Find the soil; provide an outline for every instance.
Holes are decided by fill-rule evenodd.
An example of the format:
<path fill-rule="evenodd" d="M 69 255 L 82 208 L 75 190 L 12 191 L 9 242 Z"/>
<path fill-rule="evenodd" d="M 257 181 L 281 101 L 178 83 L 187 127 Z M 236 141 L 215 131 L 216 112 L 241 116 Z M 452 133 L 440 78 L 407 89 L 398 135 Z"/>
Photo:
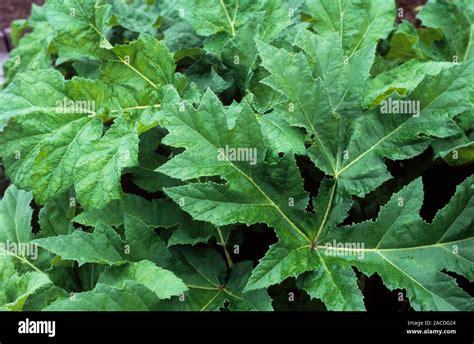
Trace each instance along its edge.
<path fill-rule="evenodd" d="M 44 0 L 0 0 L 0 29 L 4 29 L 8 27 L 13 20 L 18 19 L 27 18 L 31 11 L 31 7 L 33 3 L 38 4 L 44 3 Z"/>
<path fill-rule="evenodd" d="M 403 20 L 409 21 L 418 27 L 421 25 L 421 20 L 416 19 L 416 15 L 419 10 L 428 0 L 397 0 L 397 5 L 398 9 L 403 9 L 403 11 L 399 13 L 400 16 L 397 15 L 397 21 L 400 22 Z"/>

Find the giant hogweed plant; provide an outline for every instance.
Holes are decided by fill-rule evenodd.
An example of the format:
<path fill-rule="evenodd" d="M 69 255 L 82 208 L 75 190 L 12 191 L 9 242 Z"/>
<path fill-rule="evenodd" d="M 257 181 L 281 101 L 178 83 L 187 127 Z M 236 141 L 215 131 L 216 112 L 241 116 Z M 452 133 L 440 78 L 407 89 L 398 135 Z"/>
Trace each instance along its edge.
<path fill-rule="evenodd" d="M 424 26 L 418 29 L 408 22 L 395 25 L 397 10 L 393 0 L 308 0 L 304 1 L 196 0 L 157 1 L 91 0 L 48 0 L 43 7 L 33 7 L 31 18 L 12 24 L 15 47 L 4 67 L 6 78 L 0 97 L 0 156 L 10 183 L 0 203 L 1 278 L 0 307 L 5 310 L 277 310 L 285 292 L 278 288 L 289 282 L 309 299 L 318 299 L 317 310 L 364 310 L 364 278 L 378 273 L 388 290 L 400 289 L 415 310 L 474 310 L 474 299 L 458 285 L 459 278 L 474 280 L 474 177 L 468 176 L 460 183 L 447 204 L 441 204 L 433 219 L 422 218 L 425 170 L 443 165 L 461 169 L 473 162 L 474 92 L 473 36 L 474 8 L 470 1 L 430 1 L 418 15 Z M 403 176 L 392 175 L 389 166 L 399 161 L 413 167 Z M 277 234 L 273 244 L 244 233 L 263 231 Z M 386 111 L 387 104 L 415 104 L 416 111 Z M 263 256 L 248 258 L 240 250 L 245 247 L 259 248 Z M 370 215 L 360 209 L 367 206 L 376 210 Z"/>

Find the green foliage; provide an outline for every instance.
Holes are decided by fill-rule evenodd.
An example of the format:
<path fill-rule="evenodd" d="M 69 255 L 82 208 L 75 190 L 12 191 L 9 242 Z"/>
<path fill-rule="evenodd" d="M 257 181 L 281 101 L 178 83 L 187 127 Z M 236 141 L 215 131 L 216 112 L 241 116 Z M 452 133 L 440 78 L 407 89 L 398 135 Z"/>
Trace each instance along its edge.
<path fill-rule="evenodd" d="M 31 18 L 12 24 L 14 49 L 4 67 L 6 78 L 0 94 L 0 158 L 10 182 L 0 202 L 0 310 L 70 310 L 263 311 L 287 309 L 285 287 L 289 282 L 312 301 L 304 308 L 357 311 L 366 309 L 363 279 L 378 273 L 387 289 L 403 291 L 414 310 L 474 310 L 474 299 L 457 283 L 460 278 L 474 281 L 474 142 L 474 116 L 473 7 L 469 0 L 431 1 L 419 11 L 422 29 L 407 22 L 395 24 L 396 2 L 384 0 L 259 0 L 161 0 L 47 0 L 43 7 L 33 7 Z M 457 176 L 444 178 L 452 185 L 451 199 L 435 197 L 435 207 L 424 198 L 436 196 L 436 185 L 425 176 L 428 168 L 435 173 L 446 169 Z M 393 105 L 414 106 L 404 110 Z M 402 165 L 403 174 L 393 168 Z"/>

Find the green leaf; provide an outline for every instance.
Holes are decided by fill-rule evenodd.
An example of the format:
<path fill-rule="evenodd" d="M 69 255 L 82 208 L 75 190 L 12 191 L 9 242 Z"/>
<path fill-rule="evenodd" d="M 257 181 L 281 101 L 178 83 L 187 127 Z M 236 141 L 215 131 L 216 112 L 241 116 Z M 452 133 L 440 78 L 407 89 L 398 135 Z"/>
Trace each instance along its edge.
<path fill-rule="evenodd" d="M 236 31 L 235 36 L 229 39 L 223 48 L 222 53 L 222 58 L 225 64 L 234 71 L 233 75 L 236 80 L 237 85 L 244 89 L 246 89 L 253 70 L 255 66 L 258 53 L 254 40 L 257 35 L 261 39 L 266 42 L 272 42 L 286 27 L 290 26 L 291 23 L 288 9 L 281 4 L 281 0 L 267 1 L 263 11 L 255 13 L 248 18 L 250 19 Z"/>
<path fill-rule="evenodd" d="M 155 171 L 159 167 L 165 163 L 168 159 L 165 155 L 159 154 L 154 152 L 162 146 L 159 145 L 164 134 L 162 130 L 151 130 L 140 136 L 139 150 L 139 154 L 138 158 L 139 162 L 139 166 L 132 169 L 134 183 L 141 188 L 151 193 L 162 191 L 164 187 L 168 187 L 180 185 L 183 183 L 178 180 Z"/>
<path fill-rule="evenodd" d="M 114 265 L 119 265 L 124 263 L 124 244 L 118 234 L 111 228 L 105 225 L 98 225 L 95 229 L 93 233 L 87 233 L 79 229 L 68 235 L 62 235 L 34 240 L 35 244 L 59 256 L 63 259 L 70 260 L 76 260 L 81 265 L 88 263 L 92 263 Z"/>
<path fill-rule="evenodd" d="M 272 246 L 254 270 L 244 290 L 251 290 L 263 288 L 279 283 L 289 277 L 295 277 L 307 271 L 319 271 L 316 275 L 311 273 L 313 277 L 319 275 L 318 279 L 330 282 L 329 287 L 319 288 L 319 297 L 326 302 L 329 309 L 349 309 L 356 310 L 360 309 L 360 303 L 354 302 L 353 298 L 349 298 L 347 293 L 352 292 L 358 296 L 358 292 L 351 286 L 341 286 L 339 277 L 332 276 L 333 272 L 328 268 L 334 266 L 332 262 L 325 260 L 323 256 L 313 249 L 322 236 L 333 228 L 345 218 L 352 204 L 346 195 L 338 195 L 335 191 L 335 184 L 326 179 L 321 184 L 315 203 L 316 218 L 313 222 L 309 243 L 295 240 L 283 240 Z M 308 293 L 315 295 L 315 291 L 308 285 Z M 316 278 L 310 278 L 310 283 L 316 283 Z M 349 271 L 342 271 L 346 276 Z"/>
<path fill-rule="evenodd" d="M 157 6 L 155 1 L 141 0 L 126 1 L 124 0 L 110 0 L 113 14 L 117 17 L 118 23 L 122 26 L 132 31 L 141 32 L 146 32 L 154 25 L 158 18 Z"/>
<path fill-rule="evenodd" d="M 243 293 L 244 286 L 249 276 L 252 266 L 250 262 L 240 262 L 234 266 L 228 277 L 226 277 L 226 270 L 224 262 L 217 252 L 208 250 L 204 251 L 200 251 L 190 248 L 182 248 L 177 254 L 179 260 L 175 265 L 174 271 L 186 284 L 189 290 L 179 297 L 174 297 L 169 301 L 161 302 L 158 309 L 169 311 L 189 310 L 198 311 L 212 311 L 219 310 L 228 301 L 230 310 L 243 311 L 257 310 L 264 311 L 271 310 L 271 300 L 265 290 Z"/>
<path fill-rule="evenodd" d="M 17 74 L 28 71 L 33 71 L 52 68 L 52 60 L 48 48 L 52 40 L 52 28 L 45 22 L 40 22 L 35 24 L 31 33 L 26 34 L 15 49 L 11 51 L 9 59 L 3 65 L 5 77 L 5 83 L 7 84 L 12 81 Z"/>
<path fill-rule="evenodd" d="M 459 166 L 471 164 L 474 162 L 474 141 L 469 141 L 469 142 L 459 145 L 451 149 L 449 153 L 442 153 L 443 158 L 449 165 L 454 166 Z"/>
<path fill-rule="evenodd" d="M 134 217 L 145 223 L 150 227 L 163 227 L 168 228 L 173 226 L 179 224 L 179 215 L 175 213 L 180 210 L 174 203 L 167 200 L 155 200 L 151 202 L 132 194 L 125 194 L 123 199 L 109 203 L 104 209 L 95 209 L 87 210 L 76 216 L 73 221 L 88 226 L 94 226 L 98 223 L 102 222 L 108 225 L 117 227 L 123 224 L 126 216 Z"/>
<path fill-rule="evenodd" d="M 107 51 L 107 55 L 102 58 L 98 80 L 93 80 L 77 78 L 68 83 L 68 92 L 76 99 L 95 99 L 97 109 L 106 112 L 114 117 L 121 113 L 134 113 L 144 111 L 152 111 L 159 108 L 159 95 L 157 91 L 162 85 L 174 82 L 175 65 L 173 59 L 165 45 L 149 34 L 141 34 L 138 39 L 128 44 L 116 45 Z"/>
<path fill-rule="evenodd" d="M 322 233 L 342 220 L 350 206 L 345 197 L 335 191 L 335 184 L 326 180 L 321 190 L 316 208 L 317 218 L 303 212 L 307 202 L 307 197 L 301 187 L 301 181 L 293 161 L 288 157 L 271 166 L 262 163 L 249 170 L 238 162 L 227 161 L 227 166 L 210 164 L 211 169 L 207 173 L 218 174 L 230 182 L 226 185 L 211 183 L 197 183 L 166 189 L 167 194 L 177 202 L 196 219 L 210 222 L 217 226 L 235 223 L 252 224 L 256 222 L 263 222 L 275 228 L 281 242 L 271 249 L 253 272 L 246 290 L 261 289 L 280 282 L 287 277 L 295 276 L 320 264 L 321 259 L 311 253 L 311 242 L 317 240 Z M 248 126 L 252 117 L 244 117 L 245 111 L 239 114 L 232 129 L 226 129 L 225 110 L 210 97 L 205 95 L 197 110 L 188 106 L 185 111 L 174 110 L 168 105 L 163 108 L 169 122 L 165 122 L 170 133 L 164 140 L 188 148 L 185 152 L 177 156 L 159 170 L 165 169 L 174 160 L 181 161 L 183 154 L 186 162 L 193 159 L 193 155 L 208 149 L 207 162 L 212 156 L 211 143 L 216 139 L 206 134 L 212 125 L 221 125 L 222 129 L 213 131 L 220 134 L 219 144 L 226 143 L 227 132 L 234 132 L 238 135 L 242 121 Z M 193 145 L 182 141 L 183 135 L 177 135 L 185 124 L 191 125 L 194 131 L 201 133 L 195 140 Z M 196 123 L 207 118 L 207 126 L 200 126 Z M 193 117 L 193 122 L 184 120 Z M 294 204 L 288 203 L 291 198 Z M 194 175 L 185 178 L 200 176 Z M 176 100 L 178 108 L 180 103 Z M 210 118 L 215 118 L 211 123 Z"/>
<path fill-rule="evenodd" d="M 165 125 L 171 133 L 164 140 L 172 145 L 188 147 L 185 152 L 175 157 L 159 169 L 165 173 L 172 173 L 176 176 L 187 179 L 210 175 L 219 175 L 228 181 L 227 186 L 210 182 L 204 183 L 197 183 L 166 189 L 166 193 L 197 220 L 208 221 L 218 226 L 236 223 L 244 223 L 248 225 L 259 222 L 263 222 L 273 227 L 284 244 L 293 247 L 308 246 L 328 226 L 334 223 L 333 217 L 340 218 L 348 209 L 344 196 L 335 193 L 335 184 L 328 181 L 324 183 L 324 191 L 320 193 L 328 196 L 320 198 L 324 205 L 318 208 L 319 219 L 303 212 L 307 204 L 307 196 L 302 187 L 302 181 L 293 159 L 287 156 L 273 165 L 259 163 L 254 167 L 239 161 L 230 160 L 219 162 L 215 155 L 219 145 L 227 144 L 234 147 L 246 146 L 250 140 L 262 140 L 257 137 L 259 123 L 243 109 L 238 116 L 232 129 L 228 128 L 224 110 L 208 91 L 197 109 L 188 104 L 180 111 L 185 103 L 176 98 L 174 107 L 171 101 L 165 101 L 164 111 L 166 118 Z M 279 274 L 266 278 L 262 285 L 256 284 L 254 289 L 276 283 L 293 274 L 277 266 L 273 269 Z M 245 137 L 240 134 L 254 132 L 253 137 L 242 141 L 232 141 L 236 138 Z M 181 164 L 186 164 L 186 171 L 196 171 L 191 175 L 176 175 L 183 170 Z M 208 167 L 201 170 L 194 161 L 198 161 L 201 165 L 205 162 L 209 162 Z M 280 264 L 280 260 L 271 258 L 270 253 L 270 264 Z M 185 142 L 183 133 L 186 127 L 189 139 Z M 331 211 L 333 203 L 340 204 Z M 180 170 L 173 166 L 181 166 Z M 203 157 L 196 160 L 195 156 Z M 254 129 L 248 130 L 249 125 Z M 205 156 L 200 154 L 208 152 Z M 285 259 L 285 255 L 280 258 Z"/>
<path fill-rule="evenodd" d="M 27 19 L 21 19 L 13 21 L 10 25 L 12 43 L 15 48 L 10 53 L 10 58 L 4 64 L 4 71 L 7 79 L 4 83 L 8 84 L 16 74 L 30 70 L 36 70 L 48 68 L 52 66 L 50 46 L 53 36 L 53 29 L 48 25 L 45 14 L 44 7 L 37 6 L 36 4 L 32 4 L 31 9 L 31 16 Z M 26 31 L 31 30 L 31 32 Z"/>
<path fill-rule="evenodd" d="M 16 184 L 22 188 L 31 189 L 36 200 L 40 203 L 56 198 L 69 189 L 73 183 L 75 164 L 81 154 L 82 148 L 101 136 L 102 124 L 98 119 L 88 117 L 88 112 L 78 111 L 72 111 L 63 105 L 73 101 L 66 95 L 64 78 L 58 71 L 44 70 L 43 71 L 23 73 L 14 80 L 0 96 L 5 102 L 4 119 L 10 119 L 6 128 L 0 138 L 1 147 L 0 151 L 8 173 Z M 39 87 L 29 94 L 20 91 L 33 82 L 38 83 Z"/>
<path fill-rule="evenodd" d="M 145 287 L 138 284 L 127 284 L 126 288 L 120 289 L 99 283 L 93 291 L 78 293 L 67 299 L 56 301 L 45 309 L 45 311 L 148 311 L 155 310 L 158 300 L 155 294 Z"/>
<path fill-rule="evenodd" d="M 74 230 L 71 218 L 72 213 L 75 207 L 71 207 L 71 199 L 65 195 L 54 201 L 48 203 L 39 211 L 39 222 L 41 230 L 37 237 L 41 238 L 59 235 L 64 235 L 71 234 Z"/>
<path fill-rule="evenodd" d="M 280 152 L 285 153 L 292 153 L 304 155 L 306 152 L 306 148 L 304 145 L 305 138 L 304 137 L 304 133 L 300 128 L 292 127 L 290 125 L 280 113 L 271 113 L 260 117 L 261 129 L 266 141 L 267 146 L 270 147 L 273 152 L 278 153 Z"/>
<path fill-rule="evenodd" d="M 454 64 L 447 62 L 420 62 L 416 60 L 411 60 L 386 72 L 379 74 L 373 79 L 369 81 L 368 88 L 364 97 L 364 105 L 368 107 L 373 108 L 380 105 L 381 102 L 395 92 L 400 95 L 405 95 L 413 91 L 424 78 L 427 75 L 438 75 L 442 69 L 452 67 Z M 409 79 L 406 78 L 407 75 L 411 75 Z"/>
<path fill-rule="evenodd" d="M 69 297 L 70 295 L 66 290 L 61 288 L 50 284 L 43 287 L 36 292 L 29 296 L 24 304 L 23 309 L 25 311 L 42 311 L 51 304 L 57 301 L 65 299 Z"/>
<path fill-rule="evenodd" d="M 474 38 L 473 34 L 474 30 L 474 16 L 471 8 L 470 12 L 468 7 L 473 5 L 465 1 L 454 1 L 456 2 L 441 1 L 428 3 L 417 16 L 422 21 L 423 25 L 427 27 L 440 29 L 443 33 L 447 47 L 443 47 L 444 49 L 446 58 L 450 61 L 459 62 L 466 61 L 474 56 L 474 48 L 472 44 Z"/>
<path fill-rule="evenodd" d="M 299 286 L 307 292 L 311 298 L 317 298 L 323 300 L 328 310 L 341 311 L 361 311 L 365 310 L 362 293 L 357 285 L 354 272 L 350 266 L 341 266 L 337 260 L 332 260 L 329 257 L 321 260 L 320 267 L 316 271 L 303 275 L 299 279 Z"/>
<path fill-rule="evenodd" d="M 302 219 L 308 198 L 301 185 L 301 180 L 294 159 L 288 157 L 280 161 L 270 169 L 268 165 L 260 160 L 265 153 L 259 150 L 263 145 L 258 122 L 248 108 L 244 107 L 238 116 L 231 130 L 228 126 L 225 109 L 210 91 L 206 92 L 197 110 L 185 101 L 180 101 L 174 90 L 169 90 L 171 98 L 166 98 L 164 109 L 164 124 L 170 133 L 163 141 L 167 144 L 178 147 L 187 147 L 186 151 L 178 155 L 160 167 L 159 171 L 177 178 L 186 179 L 218 175 L 231 182 L 226 185 L 210 182 L 193 184 L 165 189 L 166 193 L 197 220 L 210 222 L 217 226 L 230 224 L 238 222 L 248 224 L 264 222 L 275 227 L 279 235 L 305 238 L 308 224 Z M 220 159 L 218 155 L 225 155 L 225 147 L 240 148 L 249 154 L 254 153 L 253 161 L 233 161 L 232 156 L 227 154 L 229 159 Z M 302 230 L 293 222 L 302 220 Z"/>
<path fill-rule="evenodd" d="M 324 36 L 331 36 L 335 32 L 339 35 L 345 53 L 350 57 L 358 50 L 370 46 L 375 43 L 380 39 L 386 38 L 392 29 L 395 16 L 395 2 L 382 0 L 361 0 L 357 1 L 345 0 L 307 0 L 306 3 L 316 23 L 315 28 L 318 34 Z"/>
<path fill-rule="evenodd" d="M 130 212 L 123 212 L 120 220 L 116 223 L 111 222 L 104 224 L 98 221 L 81 217 L 88 224 L 97 227 L 92 234 L 77 230 L 69 235 L 63 235 L 41 239 L 35 241 L 39 246 L 43 247 L 65 259 L 70 259 L 77 260 L 80 264 L 89 263 L 116 265 L 122 264 L 125 260 L 132 261 L 150 260 L 162 266 L 169 265 L 170 255 L 165 243 L 153 230 L 154 225 L 146 224 L 136 213 Z M 121 239 L 108 225 L 117 225 L 124 224 L 125 243 Z M 68 250 L 67 248 L 75 245 L 76 243 L 79 250 Z M 105 213 L 112 211 L 110 208 L 102 210 Z M 82 248 L 87 245 L 87 250 Z"/>
<path fill-rule="evenodd" d="M 206 36 L 210 36 L 219 33 L 225 33 L 231 36 L 235 36 L 237 28 L 241 26 L 249 20 L 249 14 L 255 13 L 262 8 L 265 2 L 258 2 L 247 0 L 221 0 L 217 3 L 211 0 L 181 0 L 179 3 L 182 7 L 184 11 L 184 18 L 192 25 L 199 35 Z"/>
<path fill-rule="evenodd" d="M 83 207 L 88 208 L 103 208 L 111 201 L 122 197 L 122 192 L 120 184 L 121 173 L 123 169 L 137 165 L 138 151 L 138 135 L 136 125 L 123 118 L 119 118 L 114 124 L 105 134 L 103 138 L 84 147 L 81 155 L 77 161 L 75 169 L 75 185 L 77 196 Z"/>
<path fill-rule="evenodd" d="M 267 288 L 272 285 L 277 284 L 289 277 L 295 277 L 305 272 L 322 264 L 320 259 L 311 252 L 309 245 L 290 242 L 280 242 L 270 247 L 270 248 L 253 271 L 245 288 L 245 291 L 262 289 Z"/>
<path fill-rule="evenodd" d="M 36 266 L 40 263 L 38 260 L 39 256 L 38 247 L 31 242 L 34 238 L 33 230 L 31 225 L 32 223 L 33 210 L 30 206 L 32 199 L 31 193 L 20 190 L 14 185 L 10 185 L 5 192 L 4 196 L 0 202 L 0 255 L 13 257 L 25 265 L 23 266 L 41 273 L 41 270 Z"/>
<path fill-rule="evenodd" d="M 202 46 L 202 37 L 199 37 L 193 29 L 191 25 L 184 21 L 180 21 L 175 23 L 164 31 L 164 41 L 169 50 L 174 54 L 175 61 L 178 61 L 184 58 L 189 57 L 193 59 L 193 60 L 199 57 L 203 52 L 200 46 Z"/>
<path fill-rule="evenodd" d="M 5 243 L 9 241 L 13 242 L 17 244 L 26 243 L 33 239 L 33 234 L 31 224 L 31 222 L 33 211 L 30 206 L 32 199 L 31 193 L 20 190 L 14 185 L 10 185 L 5 192 L 4 196 L 0 202 L 0 242 Z"/>
<path fill-rule="evenodd" d="M 209 88 L 215 92 L 220 93 L 231 87 L 232 84 L 226 80 L 221 76 L 217 73 L 215 67 L 208 65 L 206 58 L 202 58 L 195 63 L 189 68 L 186 71 L 186 75 L 191 83 L 197 87 L 199 91 L 203 92 Z"/>
<path fill-rule="evenodd" d="M 85 57 L 92 59 L 99 59 L 107 54 L 102 48 L 110 49 L 112 46 L 107 38 L 109 29 L 108 24 L 111 17 L 111 6 L 99 4 L 96 0 L 49 0 L 45 8 L 45 12 L 49 25 L 55 30 L 56 34 L 54 42 L 59 52 L 59 57 L 56 63 L 59 64 L 71 60 L 79 59 Z"/>
<path fill-rule="evenodd" d="M 469 82 L 469 77 L 472 73 L 473 64 L 469 63 L 443 70 L 435 76 L 426 76 L 408 96 L 408 100 L 419 102 L 420 106 L 419 117 L 412 114 L 383 114 L 380 110 L 364 110 L 361 106 L 363 87 L 369 76 L 369 70 L 373 57 L 373 46 L 358 50 L 345 64 L 340 46 L 324 38 L 306 32 L 299 35 L 297 43 L 306 53 L 291 54 L 285 50 L 275 48 L 261 42 L 258 44 L 264 67 L 272 73 L 264 82 L 288 98 L 287 103 L 279 109 L 292 126 L 303 127 L 315 140 L 308 153 L 317 167 L 337 180 L 338 188 L 361 197 L 373 190 L 390 177 L 383 162 L 384 156 L 394 160 L 407 159 L 421 153 L 429 145 L 429 137 L 448 137 L 457 133 L 451 118 L 471 107 L 468 101 L 472 86 Z"/>
<path fill-rule="evenodd" d="M 46 111 L 52 111 L 56 109 L 58 102 L 63 102 L 65 97 L 64 92 L 64 80 L 61 74 L 53 70 L 50 69 L 34 72 L 21 73 L 6 89 L 1 92 L 2 101 L 0 104 L 1 115 L 0 120 L 0 129 L 3 130 L 10 118 L 16 116 L 23 116 L 32 113 L 41 113 L 41 110 Z M 22 92 L 34 82 L 38 82 L 39 86 L 35 92 Z"/>
<path fill-rule="evenodd" d="M 435 155 L 434 157 L 437 158 L 441 157 L 445 162 L 452 166 L 460 166 L 467 165 L 474 162 L 474 143 L 459 127 L 459 131 L 458 135 L 452 137 L 444 140 L 439 140 L 435 141 L 432 145 Z"/>
<path fill-rule="evenodd" d="M 19 187 L 32 190 L 35 200 L 41 204 L 58 197 L 75 184 L 78 197 L 85 207 L 103 207 L 109 202 L 122 196 L 118 182 L 123 168 L 137 165 L 138 135 L 157 125 L 154 109 L 159 108 L 159 96 L 157 90 L 164 84 L 173 82 L 175 65 L 165 46 L 149 35 L 141 35 L 138 40 L 128 45 L 118 45 L 109 51 L 110 56 L 102 66 L 100 80 L 76 78 L 66 82 L 60 72 L 48 70 L 21 74 L 1 94 L 3 112 L 0 127 L 9 124 L 0 139 L 3 146 L 0 152 L 4 160 L 8 173 Z M 102 138 L 102 126 L 99 114 L 105 122 L 123 112 L 132 120 L 118 119 Z M 110 172 L 102 189 L 89 173 Z M 40 81 L 39 87 L 29 94 L 21 92 L 29 84 Z M 92 196 L 88 201 L 83 198 L 85 194 Z M 125 131 L 129 131 L 127 137 L 120 137 Z"/>
<path fill-rule="evenodd" d="M 194 221 L 190 221 L 184 223 L 174 230 L 168 242 L 169 247 L 176 245 L 195 245 L 199 243 L 207 243 L 216 233 L 216 228 L 210 224 L 204 222 Z"/>
<path fill-rule="evenodd" d="M 171 272 L 161 268 L 149 261 L 144 260 L 136 263 L 130 263 L 124 266 L 106 269 L 99 277 L 98 283 L 104 284 L 118 288 L 123 289 L 130 283 L 135 283 L 145 287 L 157 295 L 158 299 L 168 299 L 172 296 L 179 295 L 188 290 L 188 289 L 181 279 Z"/>
<path fill-rule="evenodd" d="M 437 29 L 429 28 L 421 28 L 417 29 L 410 23 L 406 21 L 403 21 L 392 35 L 390 39 L 390 46 L 386 58 L 404 62 L 411 59 L 426 60 L 429 58 L 436 60 L 440 59 L 440 54 L 434 45 L 436 41 L 440 41 L 443 37 L 442 33 Z"/>
<path fill-rule="evenodd" d="M 446 207 L 440 210 L 431 224 L 426 223 L 418 214 L 422 204 L 423 196 L 421 178 L 419 178 L 394 195 L 380 211 L 377 221 L 368 221 L 348 227 L 335 229 L 320 239 L 322 245 L 318 249 L 322 255 L 329 255 L 333 259 L 338 258 L 338 264 L 345 265 L 343 261 L 353 265 L 366 274 L 378 273 L 390 289 L 405 288 L 412 307 L 418 310 L 472 310 L 474 306 L 472 298 L 458 287 L 454 280 L 441 270 L 454 271 L 470 279 L 474 277 L 473 272 L 474 258 L 472 254 L 474 220 L 471 214 L 474 206 L 473 179 L 469 178 L 459 185 L 454 196 Z M 346 254 L 331 250 L 328 244 L 341 243 L 342 247 L 349 247 L 345 244 L 356 244 Z"/>
<path fill-rule="evenodd" d="M 230 130 L 228 125 L 225 111 L 217 97 L 209 89 L 204 95 L 200 106 L 197 110 L 193 109 L 191 104 L 181 100 L 175 90 L 167 87 L 164 101 L 163 124 L 171 133 L 163 139 L 163 143 L 177 147 L 190 147 L 187 151 L 161 166 L 158 171 L 183 180 L 202 176 L 219 174 L 229 169 L 233 170 L 233 164 L 219 158 L 220 148 L 225 150 L 225 146 L 236 148 L 247 148 L 249 153 L 247 157 L 250 161 L 238 162 L 238 165 L 248 171 L 250 163 L 255 164 L 263 160 L 265 150 L 259 150 L 263 145 L 263 141 L 258 124 L 250 109 L 246 106 L 240 114 L 234 129 Z M 256 134 L 250 136 L 251 131 Z"/>
<path fill-rule="evenodd" d="M 473 110 L 469 110 L 455 117 L 455 119 L 459 127 L 465 132 L 469 132 L 469 130 L 474 129 L 474 112 Z"/>
<path fill-rule="evenodd" d="M 133 261 L 148 260 L 152 261 L 161 266 L 166 267 L 169 263 L 171 257 L 166 245 L 154 231 L 139 219 L 130 215 L 126 214 L 124 223 L 126 242 L 127 244 L 125 252 L 127 259 Z"/>
<path fill-rule="evenodd" d="M 216 229 L 211 225 L 203 222 L 193 221 L 191 217 L 180 209 L 178 205 L 171 201 L 166 199 L 161 199 L 150 202 L 131 194 L 125 194 L 123 200 L 110 202 L 104 209 L 86 211 L 73 218 L 74 222 L 89 226 L 94 226 L 102 222 L 110 226 L 118 227 L 127 223 L 127 217 L 130 225 L 131 234 L 136 240 L 137 249 L 133 249 L 133 245 L 131 237 L 127 238 L 132 249 L 132 256 L 137 254 L 143 258 L 143 253 L 146 258 L 154 261 L 158 263 L 156 255 L 160 256 L 162 243 L 156 243 L 161 248 L 158 250 L 153 243 L 159 239 L 150 228 L 170 228 L 174 227 L 172 235 L 169 239 L 168 246 L 183 244 L 196 244 L 202 242 L 207 242 L 214 233 Z M 146 245 L 141 242 L 145 238 L 151 238 L 146 240 Z"/>
<path fill-rule="evenodd" d="M 148 34 L 141 34 L 137 40 L 125 45 L 116 45 L 108 52 L 113 55 L 104 61 L 101 70 L 101 79 L 108 84 L 111 84 L 112 94 L 117 93 L 127 98 L 137 98 L 137 105 L 152 105 L 151 100 L 157 99 L 156 90 L 166 84 L 173 84 L 174 80 L 175 64 L 173 59 L 165 45 L 154 37 Z"/>
<path fill-rule="evenodd" d="M 16 272 L 12 261 L 10 257 L 1 256 L 0 259 L 0 266 L 2 285 L 0 288 L 0 310 L 19 311 L 23 309 L 25 304 L 32 295 L 39 293 L 45 288 L 49 287 L 52 283 L 46 274 L 39 272 L 28 272 L 21 275 Z"/>

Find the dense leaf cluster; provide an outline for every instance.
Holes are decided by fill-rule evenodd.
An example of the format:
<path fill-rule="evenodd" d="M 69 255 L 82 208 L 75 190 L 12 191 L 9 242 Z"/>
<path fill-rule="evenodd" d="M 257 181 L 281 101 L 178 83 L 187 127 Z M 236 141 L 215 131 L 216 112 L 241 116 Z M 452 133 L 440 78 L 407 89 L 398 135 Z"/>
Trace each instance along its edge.
<path fill-rule="evenodd" d="M 13 23 L 12 34 L 16 47 L 4 67 L 6 79 L 0 94 L 0 156 L 10 183 L 0 203 L 0 310 L 254 310 L 291 309 L 295 290 L 305 296 L 313 309 L 364 310 L 364 277 L 378 274 L 388 289 L 399 289 L 415 310 L 474 310 L 474 299 L 456 283 L 452 273 L 474 280 L 474 177 L 468 176 L 457 187 L 453 197 L 428 221 L 419 215 L 424 203 L 423 178 L 425 170 L 442 164 L 458 168 L 474 163 L 474 4 L 471 0 L 431 1 L 417 14 L 423 25 L 418 28 L 407 22 L 396 24 L 397 9 L 393 0 L 47 0 L 43 7 L 33 7 L 31 18 Z M 394 175 L 388 166 L 403 161 L 420 161 L 405 176 Z M 413 105 L 415 111 L 386 107 L 396 104 Z"/>

